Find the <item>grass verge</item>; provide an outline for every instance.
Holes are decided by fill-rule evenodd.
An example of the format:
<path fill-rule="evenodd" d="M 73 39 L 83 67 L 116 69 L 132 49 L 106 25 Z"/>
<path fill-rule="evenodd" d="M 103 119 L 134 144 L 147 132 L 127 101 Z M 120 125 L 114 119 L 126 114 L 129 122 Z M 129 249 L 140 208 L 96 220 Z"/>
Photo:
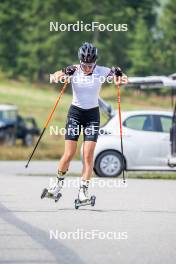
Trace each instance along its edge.
<path fill-rule="evenodd" d="M 0 104 L 5 103 L 10 103 L 18 106 L 19 112 L 22 116 L 33 116 L 36 120 L 40 129 L 42 129 L 46 119 L 50 112 L 52 107 L 54 104 L 59 93 L 61 85 L 53 86 L 54 85 L 35 84 L 13 81 L 15 80 L 1 80 L 0 87 Z M 143 92 L 134 91 L 129 89 L 122 88 L 121 95 L 122 110 L 156 109 L 168 109 L 170 106 L 170 100 L 169 96 L 165 96 L 163 101 L 163 96 L 156 96 L 155 94 L 147 95 Z M 64 151 L 64 137 L 59 135 L 50 135 L 50 128 L 49 126 L 33 158 L 34 159 L 59 159 Z M 65 123 L 67 112 L 72 100 L 71 87 L 68 85 L 67 91 L 63 96 L 55 112 L 52 120 L 50 126 L 61 128 L 65 128 Z M 17 142 L 17 145 L 12 147 L 1 146 L 0 157 L 1 160 L 27 160 L 33 148 L 34 147 L 27 148 L 22 146 L 20 142 Z M 117 92 L 114 86 L 104 86 L 101 92 L 101 96 L 117 110 Z M 74 159 L 79 159 L 80 155 L 80 148 L 82 141 L 82 137 L 78 144 L 78 148 Z M 105 123 L 106 119 L 102 114 L 101 119 L 101 124 Z"/>

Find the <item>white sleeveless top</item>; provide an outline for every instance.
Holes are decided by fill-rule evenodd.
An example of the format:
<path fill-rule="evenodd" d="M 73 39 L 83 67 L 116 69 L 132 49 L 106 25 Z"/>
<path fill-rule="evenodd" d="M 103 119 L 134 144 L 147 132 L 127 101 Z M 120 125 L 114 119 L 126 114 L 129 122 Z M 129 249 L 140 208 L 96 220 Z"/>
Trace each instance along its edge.
<path fill-rule="evenodd" d="M 72 104 L 83 109 L 88 109 L 93 108 L 98 106 L 98 99 L 101 87 L 106 78 L 110 71 L 110 68 L 105 67 L 96 65 L 91 75 L 85 75 L 80 66 L 78 64 L 77 69 L 74 73 L 71 78 L 71 82 L 73 95 Z"/>

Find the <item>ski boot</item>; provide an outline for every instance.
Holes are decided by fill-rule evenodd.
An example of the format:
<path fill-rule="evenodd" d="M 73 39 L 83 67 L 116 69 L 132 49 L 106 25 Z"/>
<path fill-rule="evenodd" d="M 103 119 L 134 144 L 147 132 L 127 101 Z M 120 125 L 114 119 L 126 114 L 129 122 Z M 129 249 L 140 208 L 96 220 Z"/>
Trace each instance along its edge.
<path fill-rule="evenodd" d="M 88 194 L 88 187 L 89 181 L 82 181 L 80 187 L 78 195 L 78 197 L 79 198 L 75 199 L 75 209 L 77 209 L 81 206 L 84 206 L 89 205 L 94 206 L 95 204 L 96 197 L 95 196 L 91 196 L 89 199 Z"/>
<path fill-rule="evenodd" d="M 60 175 L 63 175 L 67 172 L 63 173 L 65 172 L 58 172 L 58 175 L 53 183 L 53 180 L 50 184 L 49 188 L 44 188 L 41 195 L 41 199 L 46 198 L 44 197 L 49 198 L 56 200 L 55 201 L 55 202 L 59 202 L 57 201 L 62 197 L 62 193 L 61 195 L 60 190 L 62 189 L 64 182 L 64 177 L 60 177 Z"/>

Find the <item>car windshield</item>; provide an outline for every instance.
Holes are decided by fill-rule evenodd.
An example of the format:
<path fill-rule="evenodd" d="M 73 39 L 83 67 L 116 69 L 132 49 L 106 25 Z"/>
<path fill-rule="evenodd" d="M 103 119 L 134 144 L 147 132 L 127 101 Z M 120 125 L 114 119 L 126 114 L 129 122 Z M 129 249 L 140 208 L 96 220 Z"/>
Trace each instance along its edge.
<path fill-rule="evenodd" d="M 13 110 L 8 110 L 4 111 L 0 111 L 0 120 L 6 120 L 15 121 L 17 118 L 17 111 Z"/>

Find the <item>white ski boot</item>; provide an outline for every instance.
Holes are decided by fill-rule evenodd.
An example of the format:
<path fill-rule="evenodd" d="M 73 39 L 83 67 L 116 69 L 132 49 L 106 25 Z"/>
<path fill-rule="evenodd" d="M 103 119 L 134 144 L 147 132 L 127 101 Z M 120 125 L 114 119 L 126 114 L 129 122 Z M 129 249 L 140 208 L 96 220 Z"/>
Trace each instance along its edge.
<path fill-rule="evenodd" d="M 63 175 L 67 172 L 60 172 L 59 170 L 58 175 L 55 180 L 50 181 L 50 184 L 48 189 L 46 188 L 44 188 L 41 195 L 41 199 L 46 198 L 44 197 L 50 198 L 55 200 L 56 203 L 62 196 L 62 194 L 60 192 L 63 186 L 64 182 L 64 177 L 61 177 L 61 175 Z"/>
<path fill-rule="evenodd" d="M 91 196 L 89 199 L 88 193 L 88 189 L 89 181 L 86 181 L 82 180 L 80 186 L 79 192 L 78 195 L 78 199 L 75 199 L 75 209 L 77 209 L 81 206 L 89 205 L 94 206 L 95 204 L 96 197 L 95 196 Z"/>

